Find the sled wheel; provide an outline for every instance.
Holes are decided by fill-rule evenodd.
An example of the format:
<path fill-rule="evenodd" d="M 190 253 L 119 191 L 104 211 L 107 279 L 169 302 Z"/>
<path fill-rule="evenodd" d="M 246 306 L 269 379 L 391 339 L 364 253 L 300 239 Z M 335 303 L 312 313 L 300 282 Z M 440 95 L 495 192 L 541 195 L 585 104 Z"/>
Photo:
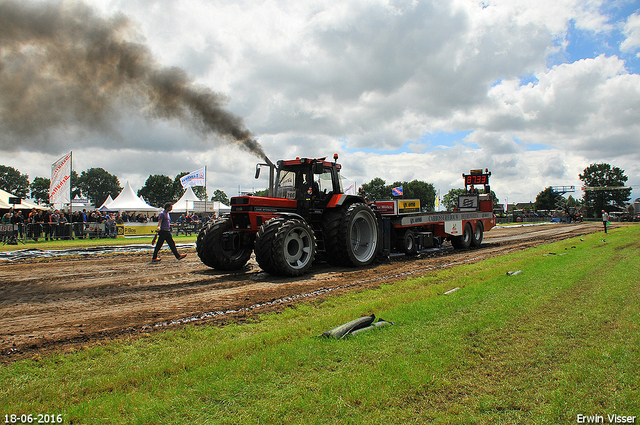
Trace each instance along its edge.
<path fill-rule="evenodd" d="M 459 249 L 466 249 L 470 247 L 473 236 L 473 230 L 471 225 L 468 221 L 464 227 L 464 231 L 462 236 L 456 236 L 451 239 L 451 242 L 454 248 Z"/>
<path fill-rule="evenodd" d="M 405 253 L 405 255 L 410 256 L 416 255 L 418 250 L 418 246 L 416 242 L 416 237 L 414 233 L 410 230 L 406 230 L 402 238 L 398 242 L 398 250 Z"/>
<path fill-rule="evenodd" d="M 473 233 L 471 242 L 471 246 L 475 247 L 479 247 L 482 243 L 483 237 L 483 223 L 480 221 L 478 221 L 475 226 L 474 232 Z"/>

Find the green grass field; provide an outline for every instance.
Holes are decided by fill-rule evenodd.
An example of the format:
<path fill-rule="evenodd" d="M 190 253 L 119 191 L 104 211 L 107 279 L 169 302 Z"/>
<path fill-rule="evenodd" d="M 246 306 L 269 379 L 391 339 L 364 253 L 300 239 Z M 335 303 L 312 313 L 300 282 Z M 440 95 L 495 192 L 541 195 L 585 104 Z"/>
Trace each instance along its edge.
<path fill-rule="evenodd" d="M 16 362 L 1 366 L 0 414 L 9 415 L 60 414 L 65 424 L 393 424 L 420 423 L 455 424 L 578 424 L 578 415 L 593 416 L 622 415 L 640 417 L 640 262 L 640 226 L 625 226 L 606 234 L 599 233 L 543 246 L 473 264 L 432 272 L 420 278 L 402 281 L 376 289 L 299 305 L 280 314 L 269 314 L 252 323 L 222 327 L 194 326 L 153 334 L 140 339 L 100 345 L 75 352 Z M 396 324 L 339 341 L 317 338 L 317 334 L 342 323 L 372 313 Z M 442 293 L 457 286 L 461 289 L 446 296 Z M 508 271 L 522 270 L 521 274 L 509 276 Z"/>

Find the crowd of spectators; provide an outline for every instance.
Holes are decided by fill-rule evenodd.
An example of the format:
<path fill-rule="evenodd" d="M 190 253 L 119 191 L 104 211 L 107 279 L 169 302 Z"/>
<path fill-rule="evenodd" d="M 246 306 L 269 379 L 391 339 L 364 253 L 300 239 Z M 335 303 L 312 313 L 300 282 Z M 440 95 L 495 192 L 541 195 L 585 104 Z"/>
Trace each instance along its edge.
<path fill-rule="evenodd" d="M 195 224 L 209 221 L 209 220 L 218 218 L 214 211 L 213 215 L 202 217 L 196 213 L 186 214 L 182 214 L 177 218 L 176 223 L 179 224 Z"/>
<path fill-rule="evenodd" d="M 10 208 L 2 217 L 0 223 L 13 225 L 11 232 L 16 231 L 19 238 L 27 237 L 36 240 L 43 238 L 49 240 L 84 238 L 92 234 L 86 229 L 98 229 L 91 226 L 91 223 L 105 224 L 95 232 L 102 236 L 115 237 L 117 232 L 116 225 L 132 222 L 144 223 L 149 222 L 158 222 L 157 214 L 150 217 L 142 214 L 134 214 L 94 210 L 90 211 L 85 210 L 72 212 L 64 209 L 42 210 L 34 208 L 29 212 L 19 209 Z M 3 239 L 4 243 L 9 232 L 5 232 Z"/>
<path fill-rule="evenodd" d="M 42 210 L 34 208 L 31 211 L 11 208 L 0 217 L 0 224 L 12 224 L 11 230 L 0 234 L 0 238 L 5 244 L 10 234 L 21 239 L 25 237 L 36 241 L 42 238 L 49 240 L 84 238 L 94 235 L 98 237 L 117 237 L 117 224 L 134 223 L 158 223 L 157 213 L 150 216 L 140 213 L 115 212 L 95 210 L 89 211 L 85 210 L 72 212 L 64 209 Z M 215 213 L 209 216 L 202 216 L 195 213 L 180 215 L 174 224 L 178 233 L 185 231 L 185 227 L 189 227 L 189 233 L 193 232 L 192 228 L 217 217 Z M 91 224 L 100 224 L 97 227 Z"/>

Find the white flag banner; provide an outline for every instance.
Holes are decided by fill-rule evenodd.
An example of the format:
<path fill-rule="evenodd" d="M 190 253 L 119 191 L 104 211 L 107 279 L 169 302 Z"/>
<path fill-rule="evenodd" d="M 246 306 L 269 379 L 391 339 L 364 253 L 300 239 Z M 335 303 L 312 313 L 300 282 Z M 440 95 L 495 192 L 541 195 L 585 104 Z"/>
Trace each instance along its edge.
<path fill-rule="evenodd" d="M 72 152 L 62 157 L 52 165 L 51 178 L 49 192 L 49 202 L 52 204 L 67 204 L 71 202 L 70 196 L 71 180 L 71 166 Z"/>
<path fill-rule="evenodd" d="M 201 169 L 194 171 L 187 175 L 181 177 L 180 181 L 183 188 L 191 187 L 196 186 L 205 186 L 205 167 L 201 168 Z"/>
<path fill-rule="evenodd" d="M 345 194 L 356 195 L 356 192 L 355 183 L 352 184 L 344 190 L 344 192 Z"/>

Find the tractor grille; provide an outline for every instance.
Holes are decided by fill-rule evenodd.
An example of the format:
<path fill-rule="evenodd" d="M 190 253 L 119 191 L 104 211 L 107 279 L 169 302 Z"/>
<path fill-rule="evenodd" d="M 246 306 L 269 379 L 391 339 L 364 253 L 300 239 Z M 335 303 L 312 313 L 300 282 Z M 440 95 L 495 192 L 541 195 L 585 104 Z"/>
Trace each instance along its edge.
<path fill-rule="evenodd" d="M 233 228 L 237 230 L 250 229 L 251 229 L 251 224 L 250 217 L 248 213 L 234 213 L 233 215 L 232 213 L 232 218 Z"/>

